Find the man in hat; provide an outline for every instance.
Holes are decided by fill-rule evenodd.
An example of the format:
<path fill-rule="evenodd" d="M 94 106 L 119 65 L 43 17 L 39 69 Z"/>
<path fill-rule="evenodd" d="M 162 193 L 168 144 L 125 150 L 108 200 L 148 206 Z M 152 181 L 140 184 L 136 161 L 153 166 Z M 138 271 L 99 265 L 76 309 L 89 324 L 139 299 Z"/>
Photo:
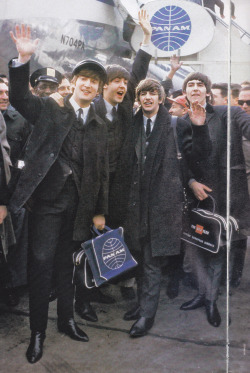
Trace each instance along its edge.
<path fill-rule="evenodd" d="M 55 93 L 58 89 L 60 83 L 61 85 L 62 79 L 62 74 L 58 71 L 53 68 L 49 67 L 44 67 L 46 68 L 41 68 L 32 73 L 30 77 L 30 83 L 34 93 L 36 96 L 43 97 L 49 96 L 53 93 Z"/>
<path fill-rule="evenodd" d="M 185 96 L 181 95 L 183 96 L 179 96 L 174 99 L 168 98 L 166 99 L 172 104 L 169 110 L 169 114 L 172 115 L 179 117 L 183 117 L 188 111 L 188 105 Z"/>
<path fill-rule="evenodd" d="M 72 252 L 79 247 L 80 242 L 90 238 L 89 226 L 94 222 L 97 228 L 103 229 L 104 215 L 107 209 L 108 171 L 107 144 L 107 135 L 104 123 L 95 113 L 90 103 L 101 89 L 106 80 L 106 71 L 100 63 L 92 60 L 83 60 L 76 65 L 73 71 L 74 94 L 65 98 L 64 107 L 59 107 L 53 99 L 34 96 L 29 90 L 29 61 L 37 46 L 39 39 L 31 40 L 31 28 L 17 25 L 15 34 L 10 33 L 19 53 L 18 60 L 12 60 L 9 64 L 10 70 L 11 102 L 24 117 L 35 125 L 25 155 L 25 165 L 10 203 L 13 211 L 17 211 L 26 204 L 31 209 L 29 238 L 30 242 L 29 283 L 31 340 L 26 355 L 29 363 L 36 363 L 42 356 L 48 317 L 49 298 L 52 274 L 55 265 L 58 296 L 57 304 L 58 330 L 79 341 L 88 341 L 88 337 L 76 324 L 73 317 L 73 300 L 74 294 L 72 282 L 73 265 L 72 260 Z M 97 223 L 100 219 L 102 224 Z"/>

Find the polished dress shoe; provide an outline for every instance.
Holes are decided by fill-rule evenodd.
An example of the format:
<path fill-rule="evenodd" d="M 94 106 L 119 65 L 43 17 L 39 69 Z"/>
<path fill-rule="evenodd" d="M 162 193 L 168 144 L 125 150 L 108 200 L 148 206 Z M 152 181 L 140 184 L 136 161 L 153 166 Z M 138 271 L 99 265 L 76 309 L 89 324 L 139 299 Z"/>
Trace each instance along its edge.
<path fill-rule="evenodd" d="M 5 288 L 4 291 L 4 300 L 5 304 L 9 307 L 14 307 L 18 305 L 19 303 L 19 296 L 16 291 L 12 288 Z"/>
<path fill-rule="evenodd" d="M 212 301 L 206 300 L 205 303 L 206 312 L 208 321 L 212 326 L 217 327 L 221 324 L 221 317 L 218 310 L 216 303 L 216 301 Z"/>
<path fill-rule="evenodd" d="M 32 330 L 31 336 L 30 343 L 26 353 L 26 355 L 28 362 L 32 364 L 37 362 L 37 361 L 41 359 L 43 352 L 43 344 L 45 337 L 46 337 L 45 332 L 33 332 Z"/>
<path fill-rule="evenodd" d="M 73 318 L 70 318 L 69 320 L 63 321 L 58 320 L 58 330 L 63 333 L 67 335 L 71 338 L 75 340 L 84 342 L 88 342 L 89 340 L 88 336 L 78 327 Z"/>
<path fill-rule="evenodd" d="M 137 305 L 128 311 L 124 314 L 123 319 L 127 321 L 136 320 L 138 320 L 140 316 L 140 307 L 137 303 Z"/>
<path fill-rule="evenodd" d="M 147 334 L 148 330 L 150 330 L 154 323 L 154 317 L 150 318 L 142 317 L 140 317 L 132 326 L 129 333 L 130 335 L 130 337 L 135 338 L 144 336 Z"/>
<path fill-rule="evenodd" d="M 77 301 L 75 304 L 75 310 L 78 315 L 83 319 L 88 320 L 86 321 L 97 322 L 98 320 L 98 318 L 94 310 L 89 302 L 84 302 L 79 304 Z"/>
<path fill-rule="evenodd" d="M 108 295 L 102 293 L 100 289 L 96 288 L 92 288 L 89 297 L 90 297 L 90 301 L 95 302 L 106 304 L 112 304 L 116 302 L 114 298 Z"/>
<path fill-rule="evenodd" d="M 180 308 L 182 310 L 193 310 L 201 307 L 205 305 L 205 297 L 202 293 L 202 295 L 198 294 L 198 295 L 189 301 L 182 304 Z"/>

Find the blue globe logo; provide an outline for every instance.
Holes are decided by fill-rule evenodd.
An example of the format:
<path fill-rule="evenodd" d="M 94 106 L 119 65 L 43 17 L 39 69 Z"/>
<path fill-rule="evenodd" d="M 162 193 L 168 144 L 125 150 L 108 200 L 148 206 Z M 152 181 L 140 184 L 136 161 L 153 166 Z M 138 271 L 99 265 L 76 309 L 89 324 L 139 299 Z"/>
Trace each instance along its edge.
<path fill-rule="evenodd" d="M 170 5 L 162 8 L 155 13 L 150 22 L 153 29 L 151 41 L 157 48 L 162 50 L 171 52 L 177 50 L 185 44 L 189 38 L 191 31 L 191 21 L 189 16 L 186 11 L 182 8 L 176 6 Z"/>
<path fill-rule="evenodd" d="M 109 238 L 104 244 L 102 250 L 102 256 L 104 264 L 110 269 L 113 270 L 118 269 L 124 264 L 126 257 L 126 252 L 124 247 L 122 243 L 119 239 L 113 238 Z"/>

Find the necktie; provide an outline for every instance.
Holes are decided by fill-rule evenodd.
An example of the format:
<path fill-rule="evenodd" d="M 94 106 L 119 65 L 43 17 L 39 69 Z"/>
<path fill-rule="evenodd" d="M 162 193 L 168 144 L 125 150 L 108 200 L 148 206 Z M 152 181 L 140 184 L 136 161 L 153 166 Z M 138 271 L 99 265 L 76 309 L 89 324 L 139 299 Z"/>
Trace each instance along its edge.
<path fill-rule="evenodd" d="M 117 111 L 115 105 L 112 109 L 111 114 L 112 112 L 112 119 L 113 117 L 112 121 L 115 121 L 117 118 Z"/>
<path fill-rule="evenodd" d="M 149 136 L 151 132 L 151 119 L 147 119 L 146 130 L 146 137 L 150 137 Z"/>
<path fill-rule="evenodd" d="M 78 114 L 77 118 L 80 123 L 83 124 L 84 124 L 82 117 L 83 111 L 83 109 L 81 108 L 78 109 Z"/>

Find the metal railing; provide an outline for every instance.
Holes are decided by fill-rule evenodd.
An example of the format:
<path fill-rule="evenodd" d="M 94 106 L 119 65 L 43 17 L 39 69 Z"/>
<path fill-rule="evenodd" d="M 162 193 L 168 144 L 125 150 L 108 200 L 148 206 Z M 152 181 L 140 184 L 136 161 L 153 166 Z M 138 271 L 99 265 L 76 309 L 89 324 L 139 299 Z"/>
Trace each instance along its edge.
<path fill-rule="evenodd" d="M 236 22 L 233 20 L 231 20 L 231 23 L 235 28 L 239 30 L 241 34 L 240 36 L 241 40 L 245 35 L 249 40 L 249 45 L 250 43 L 250 33 L 249 33 Z M 208 12 L 216 18 L 216 22 L 217 21 L 220 23 L 227 29 L 229 28 L 229 25 L 214 12 L 210 9 L 206 7 L 204 7 Z"/>

